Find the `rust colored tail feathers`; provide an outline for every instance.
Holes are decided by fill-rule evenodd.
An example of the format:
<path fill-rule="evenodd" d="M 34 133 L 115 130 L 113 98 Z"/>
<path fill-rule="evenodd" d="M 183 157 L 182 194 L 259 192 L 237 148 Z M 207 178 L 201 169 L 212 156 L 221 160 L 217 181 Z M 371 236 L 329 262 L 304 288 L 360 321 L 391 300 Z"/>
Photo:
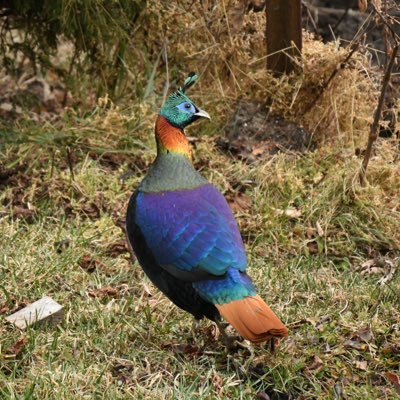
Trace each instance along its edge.
<path fill-rule="evenodd" d="M 275 337 L 284 337 L 288 335 L 288 330 L 266 303 L 262 300 L 260 296 L 256 295 L 239 300 L 235 300 L 231 302 L 221 305 L 216 305 L 221 315 L 246 339 L 254 343 L 260 343 Z"/>

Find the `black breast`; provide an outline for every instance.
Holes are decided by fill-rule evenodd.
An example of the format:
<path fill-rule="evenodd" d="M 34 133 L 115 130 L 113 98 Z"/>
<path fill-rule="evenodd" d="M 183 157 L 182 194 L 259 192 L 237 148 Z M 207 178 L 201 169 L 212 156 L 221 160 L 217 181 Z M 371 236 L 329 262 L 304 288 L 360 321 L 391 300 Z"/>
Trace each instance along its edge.
<path fill-rule="evenodd" d="M 215 320 L 220 318 L 219 313 L 215 306 L 201 298 L 195 290 L 190 282 L 180 280 L 170 274 L 157 263 L 153 255 L 147 245 L 144 237 L 139 227 L 136 223 L 135 216 L 137 190 L 132 196 L 129 202 L 126 219 L 126 223 L 128 239 L 141 266 L 146 274 L 153 283 L 158 288 L 176 305 L 182 309 L 192 314 L 196 319 L 200 319 L 204 317 Z"/>

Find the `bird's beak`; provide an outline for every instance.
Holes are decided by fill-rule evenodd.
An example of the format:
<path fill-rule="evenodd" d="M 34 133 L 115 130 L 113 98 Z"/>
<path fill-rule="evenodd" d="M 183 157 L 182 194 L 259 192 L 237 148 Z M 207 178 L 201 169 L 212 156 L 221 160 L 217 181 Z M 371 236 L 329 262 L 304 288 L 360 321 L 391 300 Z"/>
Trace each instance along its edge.
<path fill-rule="evenodd" d="M 199 110 L 193 115 L 200 117 L 202 117 L 210 119 L 210 115 L 205 111 L 201 109 L 197 109 Z"/>

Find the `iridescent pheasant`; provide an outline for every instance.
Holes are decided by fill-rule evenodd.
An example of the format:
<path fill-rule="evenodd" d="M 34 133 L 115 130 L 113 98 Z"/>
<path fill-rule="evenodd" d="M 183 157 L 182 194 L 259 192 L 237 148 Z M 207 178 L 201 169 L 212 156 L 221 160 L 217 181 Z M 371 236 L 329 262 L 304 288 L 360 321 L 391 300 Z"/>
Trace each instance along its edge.
<path fill-rule="evenodd" d="M 256 343 L 287 335 L 288 330 L 257 293 L 251 279 L 246 272 L 246 257 L 244 247 L 236 221 L 223 195 L 194 169 L 191 160 L 191 149 L 183 129 L 200 118 L 209 118 L 209 114 L 199 108 L 184 94 L 198 77 L 193 73 L 188 76 L 182 88 L 170 95 L 161 109 L 156 121 L 155 132 L 157 147 L 157 157 L 130 200 L 126 219 L 128 238 L 140 264 L 149 278 L 172 302 L 198 319 L 205 317 L 216 322 L 222 331 L 221 316 L 233 326 L 244 338 Z M 228 338 L 223 330 L 223 338 Z"/>

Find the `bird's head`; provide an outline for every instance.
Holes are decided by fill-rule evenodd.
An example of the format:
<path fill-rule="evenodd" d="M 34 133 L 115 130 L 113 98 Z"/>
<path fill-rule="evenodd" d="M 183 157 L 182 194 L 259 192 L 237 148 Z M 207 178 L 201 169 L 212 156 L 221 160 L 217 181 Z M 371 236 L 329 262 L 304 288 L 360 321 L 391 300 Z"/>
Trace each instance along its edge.
<path fill-rule="evenodd" d="M 182 130 L 187 126 L 200 118 L 210 118 L 209 114 L 203 110 L 199 109 L 188 96 L 184 93 L 194 84 L 198 77 L 195 73 L 190 73 L 186 79 L 183 86 L 169 96 L 160 111 L 160 115 L 165 118 L 172 125 Z"/>

